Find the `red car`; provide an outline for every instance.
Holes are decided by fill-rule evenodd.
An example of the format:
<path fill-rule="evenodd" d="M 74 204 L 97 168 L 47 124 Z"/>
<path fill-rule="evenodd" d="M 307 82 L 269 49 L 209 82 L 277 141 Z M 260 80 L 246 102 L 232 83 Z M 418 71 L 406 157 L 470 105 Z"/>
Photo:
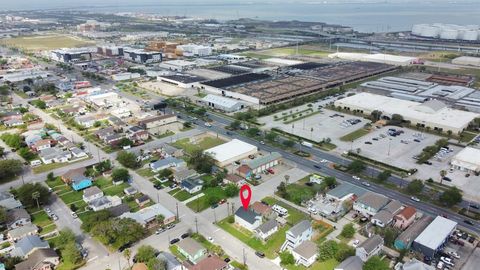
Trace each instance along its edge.
<path fill-rule="evenodd" d="M 274 174 L 275 173 L 273 169 L 271 168 L 267 169 L 268 172 L 272 174 Z"/>
<path fill-rule="evenodd" d="M 226 201 L 226 199 L 223 199 L 219 201 L 219 204 L 224 204 Z"/>

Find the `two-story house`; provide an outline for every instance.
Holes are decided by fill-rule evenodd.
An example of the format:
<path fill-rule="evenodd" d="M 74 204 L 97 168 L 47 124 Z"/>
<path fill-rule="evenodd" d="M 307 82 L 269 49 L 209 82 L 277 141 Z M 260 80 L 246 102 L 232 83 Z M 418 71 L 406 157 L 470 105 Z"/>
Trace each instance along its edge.
<path fill-rule="evenodd" d="M 416 210 L 414 207 L 408 206 L 402 210 L 397 214 L 396 214 L 394 218 L 393 225 L 396 228 L 403 230 L 410 226 L 414 221 L 416 216 Z"/>
<path fill-rule="evenodd" d="M 382 195 L 375 193 L 371 192 L 367 192 L 361 196 L 354 202 L 353 209 L 362 215 L 369 218 L 373 216 L 379 212 L 390 200 L 386 197 Z"/>
<path fill-rule="evenodd" d="M 250 209 L 245 209 L 241 206 L 235 213 L 234 219 L 236 224 L 248 230 L 253 232 L 256 229 L 262 224 L 262 216 L 254 212 Z"/>
<path fill-rule="evenodd" d="M 282 251 L 287 250 L 291 250 L 297 247 L 305 241 L 310 240 L 313 234 L 313 229 L 310 222 L 307 220 L 303 220 L 298 223 L 291 228 L 286 232 L 286 239 L 284 243 L 281 248 Z"/>
<path fill-rule="evenodd" d="M 364 262 L 365 262 L 370 258 L 375 255 L 379 254 L 383 247 L 384 243 L 384 241 L 382 237 L 378 235 L 374 235 L 363 242 L 356 248 L 356 256 L 357 256 Z"/>
<path fill-rule="evenodd" d="M 96 199 L 103 197 L 104 194 L 102 190 L 96 186 L 92 186 L 84 190 L 83 195 L 83 200 L 87 203 L 88 203 Z"/>

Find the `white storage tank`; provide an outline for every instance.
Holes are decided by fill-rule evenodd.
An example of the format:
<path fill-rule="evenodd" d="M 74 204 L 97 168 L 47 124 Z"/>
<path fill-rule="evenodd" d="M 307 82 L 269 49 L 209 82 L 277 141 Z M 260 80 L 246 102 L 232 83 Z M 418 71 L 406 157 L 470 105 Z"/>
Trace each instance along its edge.
<path fill-rule="evenodd" d="M 477 30 L 468 30 L 463 33 L 463 40 L 472 41 L 478 40 L 479 35 L 479 31 Z"/>
<path fill-rule="evenodd" d="M 421 36 L 428 37 L 436 38 L 439 37 L 440 33 L 440 28 L 436 26 L 425 26 L 422 31 Z"/>
<path fill-rule="evenodd" d="M 450 28 L 451 29 L 443 29 L 440 34 L 440 38 L 443 39 L 449 39 L 451 40 L 458 39 L 459 35 L 459 30 Z"/>
<path fill-rule="evenodd" d="M 413 35 L 422 36 L 423 29 L 427 26 L 429 25 L 423 24 L 415 24 L 417 25 L 413 25 L 412 29 L 412 33 Z"/>

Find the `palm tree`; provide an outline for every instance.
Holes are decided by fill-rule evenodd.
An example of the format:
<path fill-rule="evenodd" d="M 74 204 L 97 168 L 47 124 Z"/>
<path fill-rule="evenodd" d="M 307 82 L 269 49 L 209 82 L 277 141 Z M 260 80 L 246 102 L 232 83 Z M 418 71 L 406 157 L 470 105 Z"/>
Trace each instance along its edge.
<path fill-rule="evenodd" d="M 38 200 L 40 196 L 40 192 L 36 191 L 32 193 L 32 199 L 33 199 L 35 200 L 37 204 L 37 208 L 39 208 L 39 200 Z"/>
<path fill-rule="evenodd" d="M 156 219 L 159 224 L 163 225 L 165 218 L 162 214 L 160 214 L 156 216 Z"/>
<path fill-rule="evenodd" d="M 288 185 L 288 184 L 290 177 L 289 175 L 286 175 L 284 176 L 285 180 L 285 184 Z"/>
<path fill-rule="evenodd" d="M 440 173 L 441 178 L 440 181 L 441 185 L 443 183 L 443 179 L 446 175 L 448 173 L 444 170 L 441 170 Z"/>

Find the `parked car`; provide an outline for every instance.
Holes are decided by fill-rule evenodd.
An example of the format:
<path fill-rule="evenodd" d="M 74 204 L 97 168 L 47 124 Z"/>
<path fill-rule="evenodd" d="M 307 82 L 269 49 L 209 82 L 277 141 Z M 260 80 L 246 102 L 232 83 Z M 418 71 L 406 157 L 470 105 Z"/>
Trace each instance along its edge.
<path fill-rule="evenodd" d="M 451 258 L 445 257 L 441 256 L 443 257 L 440 257 L 440 261 L 441 261 L 448 265 L 454 265 L 453 260 Z"/>
<path fill-rule="evenodd" d="M 59 219 L 57 215 L 56 214 L 52 214 L 51 216 L 52 220 L 56 221 L 57 220 Z"/>
<path fill-rule="evenodd" d="M 159 234 L 164 232 L 167 230 L 165 228 L 161 228 L 157 230 L 156 233 L 157 234 Z"/>
<path fill-rule="evenodd" d="M 474 223 L 474 222 L 470 220 L 466 219 L 465 218 L 464 223 L 465 223 L 469 225 L 472 225 L 473 227 Z"/>
<path fill-rule="evenodd" d="M 321 169 L 321 166 L 316 164 L 312 165 L 315 167 L 313 168 L 320 169 Z"/>
<path fill-rule="evenodd" d="M 158 190 L 162 189 L 164 187 L 162 185 L 158 184 L 154 184 L 153 187 Z"/>
<path fill-rule="evenodd" d="M 368 141 L 364 142 L 364 144 L 372 145 L 372 142 Z"/>
<path fill-rule="evenodd" d="M 357 239 L 355 239 L 352 243 L 353 247 L 355 247 L 355 248 L 359 245 L 360 241 Z"/>
<path fill-rule="evenodd" d="M 230 258 L 228 258 L 228 257 L 223 260 L 227 263 L 229 263 L 231 261 Z"/>
<path fill-rule="evenodd" d="M 184 239 L 189 237 L 191 235 L 189 233 L 185 233 L 181 235 L 181 238 Z"/>
<path fill-rule="evenodd" d="M 71 212 L 72 217 L 74 218 L 78 218 L 77 214 L 75 212 Z"/>
<path fill-rule="evenodd" d="M 443 177 L 442 179 L 445 181 L 452 182 L 452 179 L 448 177 Z"/>
<path fill-rule="evenodd" d="M 470 207 L 475 209 L 479 209 L 479 205 L 475 204 L 470 204 Z"/>
<path fill-rule="evenodd" d="M 172 245 L 180 241 L 180 239 L 176 238 L 175 238 L 171 240 L 170 243 Z"/>
<path fill-rule="evenodd" d="M 213 238 L 209 236 L 207 239 L 209 242 L 213 243 L 214 241 L 214 239 Z"/>
<path fill-rule="evenodd" d="M 263 258 L 265 257 L 265 254 L 264 253 L 260 251 L 256 251 L 255 253 L 258 257 Z"/>
<path fill-rule="evenodd" d="M 273 169 L 271 168 L 267 169 L 268 172 L 272 174 L 274 174 L 275 173 Z"/>
<path fill-rule="evenodd" d="M 460 257 L 457 252 L 453 251 L 449 251 L 447 254 L 457 259 L 460 259 Z"/>
<path fill-rule="evenodd" d="M 438 269 L 443 269 L 444 267 L 444 263 L 441 261 L 439 261 L 436 267 Z"/>

